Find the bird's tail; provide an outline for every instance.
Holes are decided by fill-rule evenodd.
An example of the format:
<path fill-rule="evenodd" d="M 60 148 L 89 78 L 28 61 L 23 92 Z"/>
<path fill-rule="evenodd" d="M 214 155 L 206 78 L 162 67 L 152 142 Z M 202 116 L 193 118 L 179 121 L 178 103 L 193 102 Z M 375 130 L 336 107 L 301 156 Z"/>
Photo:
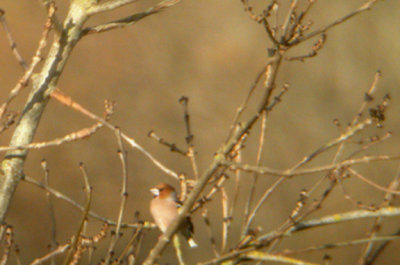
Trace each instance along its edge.
<path fill-rule="evenodd" d="M 188 241 L 189 246 L 192 248 L 194 248 L 198 247 L 197 243 L 192 239 L 194 238 L 189 238 Z"/>

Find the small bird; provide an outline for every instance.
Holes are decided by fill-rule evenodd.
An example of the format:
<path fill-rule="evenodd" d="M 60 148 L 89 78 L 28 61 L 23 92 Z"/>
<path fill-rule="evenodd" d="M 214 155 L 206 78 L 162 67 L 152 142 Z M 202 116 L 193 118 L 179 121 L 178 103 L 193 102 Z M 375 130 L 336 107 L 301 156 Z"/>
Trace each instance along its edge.
<path fill-rule="evenodd" d="M 163 234 L 164 234 L 168 227 L 178 214 L 178 210 L 181 205 L 181 202 L 177 200 L 176 192 L 174 188 L 168 184 L 164 183 L 161 183 L 149 190 L 154 196 L 150 203 L 150 211 L 156 224 Z M 192 239 L 193 229 L 193 225 L 189 216 L 185 220 L 181 225 L 180 232 L 186 239 L 188 243 L 191 248 L 197 247 L 196 242 Z"/>

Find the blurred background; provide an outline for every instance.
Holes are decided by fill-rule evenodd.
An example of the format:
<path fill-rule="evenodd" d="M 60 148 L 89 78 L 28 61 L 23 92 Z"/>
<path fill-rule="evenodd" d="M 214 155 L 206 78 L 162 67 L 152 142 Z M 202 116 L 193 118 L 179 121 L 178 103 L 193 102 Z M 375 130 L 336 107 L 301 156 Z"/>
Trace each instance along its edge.
<path fill-rule="evenodd" d="M 146 135 L 153 129 L 159 136 L 186 149 L 182 106 L 177 101 L 183 96 L 189 97 L 189 108 L 195 147 L 200 173 L 206 169 L 217 149 L 225 140 L 237 109 L 255 78 L 266 62 L 268 49 L 271 44 L 263 28 L 248 17 L 240 1 L 222 0 L 186 0 L 172 8 L 147 18 L 132 26 L 85 37 L 76 46 L 59 81 L 59 88 L 95 114 L 102 115 L 104 99 L 114 100 L 117 105 L 111 121 L 168 167 L 193 177 L 189 160 L 164 148 Z M 356 115 L 377 69 L 383 72 L 375 97 L 378 103 L 386 93 L 390 93 L 392 100 L 383 129 L 374 129 L 369 133 L 382 135 L 389 129 L 393 134 L 391 139 L 371 148 L 366 154 L 394 154 L 399 152 L 400 117 L 399 90 L 400 21 L 398 1 L 383 1 L 367 11 L 329 31 L 326 44 L 316 57 L 303 62 L 285 62 L 278 75 L 277 86 L 289 83 L 289 90 L 269 118 L 262 165 L 283 169 L 290 167 L 325 143 L 340 134 L 333 122 L 337 117 L 344 127 Z M 46 159 L 50 170 L 50 185 L 79 202 L 84 203 L 83 181 L 78 164 L 85 162 L 93 189 L 92 210 L 116 221 L 120 202 L 121 167 L 117 154 L 117 141 L 112 131 L 102 129 L 88 139 L 60 146 L 30 152 L 25 167 L 25 174 L 40 181 L 44 175 L 40 165 L 41 159 Z M 17 190 L 6 221 L 12 223 L 23 264 L 48 253 L 51 225 L 45 191 L 22 181 Z M 163 180 L 179 187 L 176 181 L 162 172 L 138 151 L 127 147 L 128 153 L 129 198 L 124 222 L 133 222 L 135 211 L 139 211 L 141 220 L 152 220 L 147 206 L 152 196 L 147 190 Z M 2 0 L 0 4 L 21 54 L 29 63 L 40 39 L 46 14 L 39 1 L 24 1 Z M 291 179 L 281 186 L 265 204 L 255 222 L 265 232 L 275 229 L 290 215 L 302 188 L 309 189 L 322 175 L 318 174 Z M 280 248 L 299 248 L 365 237 L 373 221 L 368 219 L 300 233 L 282 242 Z M 34 141 L 44 141 L 56 138 L 93 124 L 88 118 L 52 100 L 47 107 Z M 313 21 L 315 29 L 349 13 L 366 1 L 360 0 L 319 0 L 310 13 L 308 19 Z M 0 32 L 0 96 L 3 101 L 22 75 L 21 68 L 11 52 L 3 28 Z M 77 230 L 82 213 L 61 200 L 55 199 L 57 226 L 57 241 L 61 244 L 66 242 Z M 186 254 L 188 265 L 214 257 L 200 212 L 193 216 L 197 232 L 195 236 L 201 247 Z M 298 255 L 305 260 L 321 263 L 325 252 L 333 257 L 333 264 L 355 264 L 360 252 L 360 246 Z M 381 185 L 387 185 L 396 174 L 399 163 L 392 161 L 358 167 L 365 176 Z M 345 183 L 348 191 L 354 198 L 368 205 L 381 203 L 384 193 L 354 178 Z M 117 10 L 95 16 L 88 21 L 88 25 L 95 25 L 142 11 L 158 2 L 145 0 Z M 233 220 L 231 246 L 238 240 L 244 203 L 248 195 L 251 176 L 243 173 L 236 216 Z M 311 217 L 355 209 L 354 205 L 344 198 L 343 192 L 337 188 L 320 211 Z M 212 228 L 220 245 L 221 217 L 221 201 L 218 193 L 209 205 Z M 245 146 L 244 161 L 251 164 L 255 161 L 259 126 L 257 125 Z M 393 242 L 379 260 L 379 264 L 400 264 L 399 243 Z M 159 232 L 155 230 L 146 234 L 141 258 L 145 257 L 149 249 L 157 240 Z M 276 178 L 264 175 L 260 179 L 255 195 L 257 199 Z M 381 230 L 382 234 L 392 233 L 398 228 L 399 218 L 388 218 Z M 290 51 L 290 55 L 301 55 L 310 52 L 316 38 Z M 10 110 L 21 111 L 29 90 L 30 86 L 10 105 Z M 159 264 L 176 264 L 174 252 L 169 246 Z M 63 19 L 68 9 L 68 1 L 56 1 L 58 18 Z M 328 152 L 311 164 L 318 165 L 330 163 L 334 153 Z M 100 222 L 93 220 L 88 228 L 88 234 L 95 234 L 101 226 Z M 13 127 L 1 135 L 1 146 L 8 145 Z M 267 6 L 270 1 L 256 1 L 256 12 Z M 234 182 L 232 177 L 225 185 L 231 196 Z M 104 242 L 95 253 L 100 256 L 107 246 Z M 250 105 L 256 105 L 259 98 L 257 93 Z M 283 5 L 280 20 L 285 17 Z M 124 240 L 129 238 L 130 231 L 124 235 Z M 249 110 L 243 117 L 253 114 Z"/>

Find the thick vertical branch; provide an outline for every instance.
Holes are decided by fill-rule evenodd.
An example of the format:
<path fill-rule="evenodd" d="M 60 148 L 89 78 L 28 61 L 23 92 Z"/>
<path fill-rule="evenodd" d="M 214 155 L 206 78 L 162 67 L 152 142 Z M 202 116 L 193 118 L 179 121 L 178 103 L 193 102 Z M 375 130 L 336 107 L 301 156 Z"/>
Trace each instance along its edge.
<path fill-rule="evenodd" d="M 68 59 L 73 48 L 80 38 L 82 27 L 87 18 L 86 9 L 94 0 L 72 1 L 69 12 L 65 20 L 62 31 L 55 38 L 41 72 L 34 77 L 33 86 L 10 142 L 10 146 L 18 146 L 28 144 L 32 142 L 42 114 L 48 102 L 48 97 L 55 89 L 60 75 Z M 23 174 L 23 166 L 29 150 L 12 150 L 6 153 L 5 157 L 1 164 L 2 174 L 0 181 L 0 222 L 4 221 L 9 205 L 15 190 Z"/>

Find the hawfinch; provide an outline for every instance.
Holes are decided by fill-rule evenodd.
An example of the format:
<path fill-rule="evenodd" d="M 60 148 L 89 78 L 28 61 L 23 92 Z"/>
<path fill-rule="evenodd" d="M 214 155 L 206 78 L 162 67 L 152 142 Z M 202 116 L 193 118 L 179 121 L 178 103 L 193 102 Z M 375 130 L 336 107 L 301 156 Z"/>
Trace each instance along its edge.
<path fill-rule="evenodd" d="M 176 193 L 173 187 L 165 183 L 161 183 L 156 186 L 149 191 L 153 193 L 154 197 L 151 201 L 150 206 L 150 211 L 156 224 L 163 234 L 164 234 L 168 227 L 174 219 L 178 214 L 178 209 L 182 203 L 177 200 Z M 193 226 L 191 222 L 190 217 L 187 217 L 185 221 L 181 224 L 180 233 L 185 237 L 188 242 L 189 246 L 193 248 L 197 246 L 196 242 L 192 239 L 193 230 Z"/>

